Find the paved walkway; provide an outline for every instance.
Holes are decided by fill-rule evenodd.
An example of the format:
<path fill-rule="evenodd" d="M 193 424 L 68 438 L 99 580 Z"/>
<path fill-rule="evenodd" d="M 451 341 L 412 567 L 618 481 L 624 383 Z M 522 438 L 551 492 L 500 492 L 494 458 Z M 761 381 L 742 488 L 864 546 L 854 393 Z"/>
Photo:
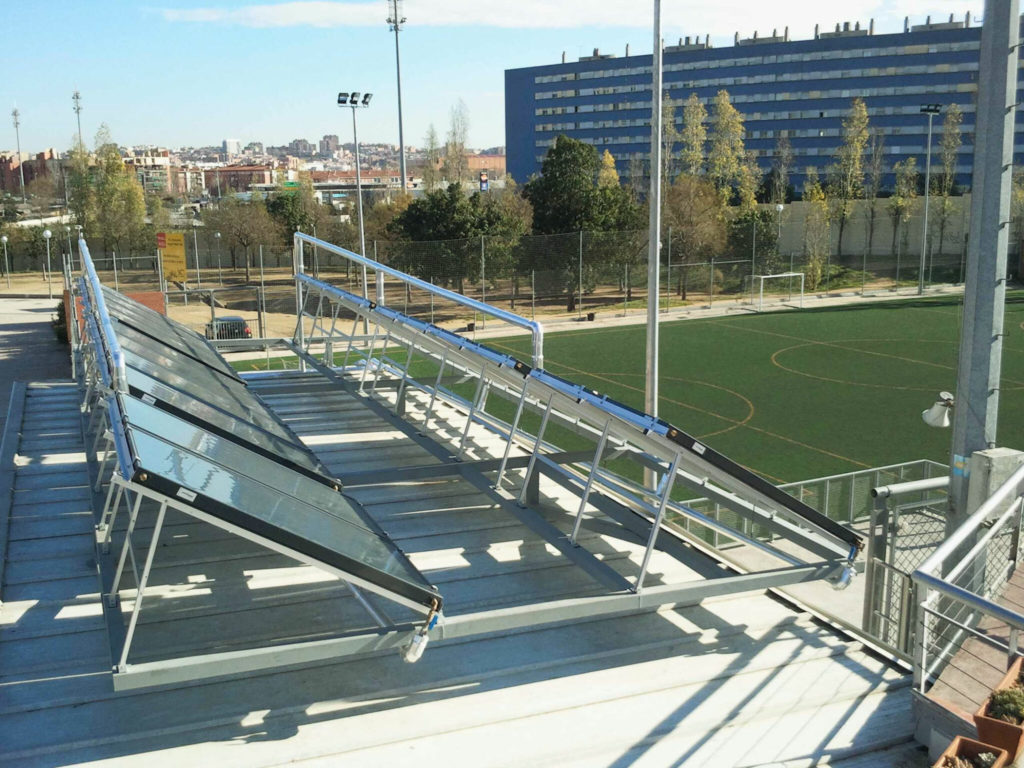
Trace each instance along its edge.
<path fill-rule="evenodd" d="M 51 319 L 55 313 L 57 299 L 24 299 L 2 298 L 0 302 L 0 434 L 5 426 L 12 386 L 15 381 L 35 382 L 49 380 L 67 380 L 71 375 L 69 348 L 57 341 L 50 324 Z"/>

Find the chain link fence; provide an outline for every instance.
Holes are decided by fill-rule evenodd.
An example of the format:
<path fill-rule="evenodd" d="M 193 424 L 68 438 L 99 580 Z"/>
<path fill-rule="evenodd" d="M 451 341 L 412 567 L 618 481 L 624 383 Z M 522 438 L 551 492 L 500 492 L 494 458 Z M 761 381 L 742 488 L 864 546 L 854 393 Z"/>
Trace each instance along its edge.
<path fill-rule="evenodd" d="M 837 225 L 832 225 L 823 251 L 807 238 L 807 217 L 781 212 L 774 223 L 764 210 L 748 233 L 734 221 L 728 243 L 711 250 L 695 243 L 693 233 L 667 227 L 660 248 L 659 304 L 667 312 L 725 303 L 754 309 L 796 303 L 801 281 L 808 296 L 849 295 L 878 296 L 896 292 L 916 292 L 921 276 L 920 217 L 911 216 L 894 227 L 880 218 L 873 227 L 857 218 L 846 225 L 840 248 Z M 647 231 L 607 232 L 581 231 L 553 235 L 485 236 L 445 241 L 413 242 L 368 240 L 367 256 L 424 280 L 531 318 L 580 320 L 645 312 L 647 301 Z M 185 237 L 187 280 L 166 287 L 171 291 L 260 285 L 265 289 L 292 280 L 292 250 L 289 244 L 254 244 L 245 249 L 224 247 L 218 239 Z M 923 284 L 930 289 L 962 283 L 966 256 L 965 217 L 951 216 L 924 256 Z M 21 239 L 9 242 L 0 293 L 40 295 L 47 287 L 45 242 Z M 129 290 L 160 290 L 157 253 L 124 255 L 96 250 L 95 261 L 104 283 Z M 385 285 L 384 301 L 420 318 L 457 327 L 475 321 L 455 307 L 440 307 L 427 296 L 397 285 Z M 318 278 L 361 294 L 363 272 L 342 256 L 311 247 L 307 252 L 307 271 Z M 49 265 L 58 276 L 69 244 L 53 237 Z M 795 278 L 760 280 L 757 276 L 796 273 Z"/>

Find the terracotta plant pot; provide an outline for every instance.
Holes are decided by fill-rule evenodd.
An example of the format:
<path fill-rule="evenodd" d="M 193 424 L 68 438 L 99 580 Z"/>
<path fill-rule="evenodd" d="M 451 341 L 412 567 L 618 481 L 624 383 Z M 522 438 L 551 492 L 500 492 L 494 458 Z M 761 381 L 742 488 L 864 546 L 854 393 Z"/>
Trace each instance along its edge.
<path fill-rule="evenodd" d="M 951 756 L 972 759 L 985 752 L 990 752 L 996 754 L 996 759 L 990 768 L 1002 768 L 1009 764 L 1009 756 L 1006 750 L 961 736 L 957 736 L 944 751 L 937 761 L 933 764 L 933 768 L 942 768 L 945 758 Z"/>
<path fill-rule="evenodd" d="M 1009 756 L 1008 762 L 1012 762 L 1024 744 L 1024 726 L 1016 725 L 987 716 L 990 701 L 986 700 L 974 715 L 974 720 L 980 741 L 989 744 L 1005 749 Z M 1004 677 L 994 690 L 1000 690 L 1012 687 L 1020 676 L 1023 658 L 1018 656 L 1012 664 Z"/>

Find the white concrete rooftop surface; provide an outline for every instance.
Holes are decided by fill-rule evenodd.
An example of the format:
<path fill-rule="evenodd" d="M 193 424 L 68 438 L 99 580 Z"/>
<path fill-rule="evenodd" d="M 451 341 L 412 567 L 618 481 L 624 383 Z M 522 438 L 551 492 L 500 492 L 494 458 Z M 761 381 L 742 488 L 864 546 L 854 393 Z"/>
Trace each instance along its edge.
<path fill-rule="evenodd" d="M 367 653 L 312 667 L 119 693 L 113 691 L 108 643 L 98 593 L 90 492 L 80 428 L 78 388 L 70 384 L 28 386 L 19 420 L 6 431 L 14 466 L 0 625 L 0 765 L 106 764 L 264 766 L 283 764 L 385 766 L 434 763 L 448 765 L 714 766 L 797 765 L 896 766 L 918 757 L 911 736 L 909 677 L 818 620 L 760 592 L 710 599 L 691 607 L 554 625 L 432 644 L 418 664 L 405 664 L 394 651 Z M 154 564 L 154 590 L 141 619 L 136 651 L 141 660 L 316 637 L 368 622 L 346 590 L 333 578 L 180 514 L 171 516 Z M 447 597 L 446 611 L 454 613 L 599 591 L 602 587 L 535 532 L 542 522 L 566 530 L 574 510 L 543 484 L 540 510 L 517 513 L 498 497 L 459 475 L 429 481 L 384 483 L 348 489 Z M 313 374 L 253 385 L 336 474 L 417 465 L 438 460 L 355 397 Z M 593 519 L 584 524 L 584 546 L 620 573 L 634 573 L 643 545 L 636 536 Z M 685 564 L 658 551 L 650 573 L 670 581 L 713 577 L 723 569 L 695 551 Z M 462 435 L 456 413 L 442 407 L 437 441 Z M 475 456 L 486 456 L 493 436 L 473 429 Z M 401 615 L 377 598 L 376 607 Z"/>

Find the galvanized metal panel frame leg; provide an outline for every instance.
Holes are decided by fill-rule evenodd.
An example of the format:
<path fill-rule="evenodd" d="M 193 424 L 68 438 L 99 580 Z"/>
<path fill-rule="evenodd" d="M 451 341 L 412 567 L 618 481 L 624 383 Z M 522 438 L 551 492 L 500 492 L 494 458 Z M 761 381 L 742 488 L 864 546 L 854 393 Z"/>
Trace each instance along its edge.
<path fill-rule="evenodd" d="M 167 509 L 167 505 L 165 501 L 159 508 L 157 518 L 148 550 L 141 578 L 137 583 L 136 596 L 130 621 L 127 631 L 118 666 L 120 672 L 126 671 L 128 657 L 142 607 L 145 592 L 159 540 Z M 116 586 L 113 595 L 117 595 Z"/>

